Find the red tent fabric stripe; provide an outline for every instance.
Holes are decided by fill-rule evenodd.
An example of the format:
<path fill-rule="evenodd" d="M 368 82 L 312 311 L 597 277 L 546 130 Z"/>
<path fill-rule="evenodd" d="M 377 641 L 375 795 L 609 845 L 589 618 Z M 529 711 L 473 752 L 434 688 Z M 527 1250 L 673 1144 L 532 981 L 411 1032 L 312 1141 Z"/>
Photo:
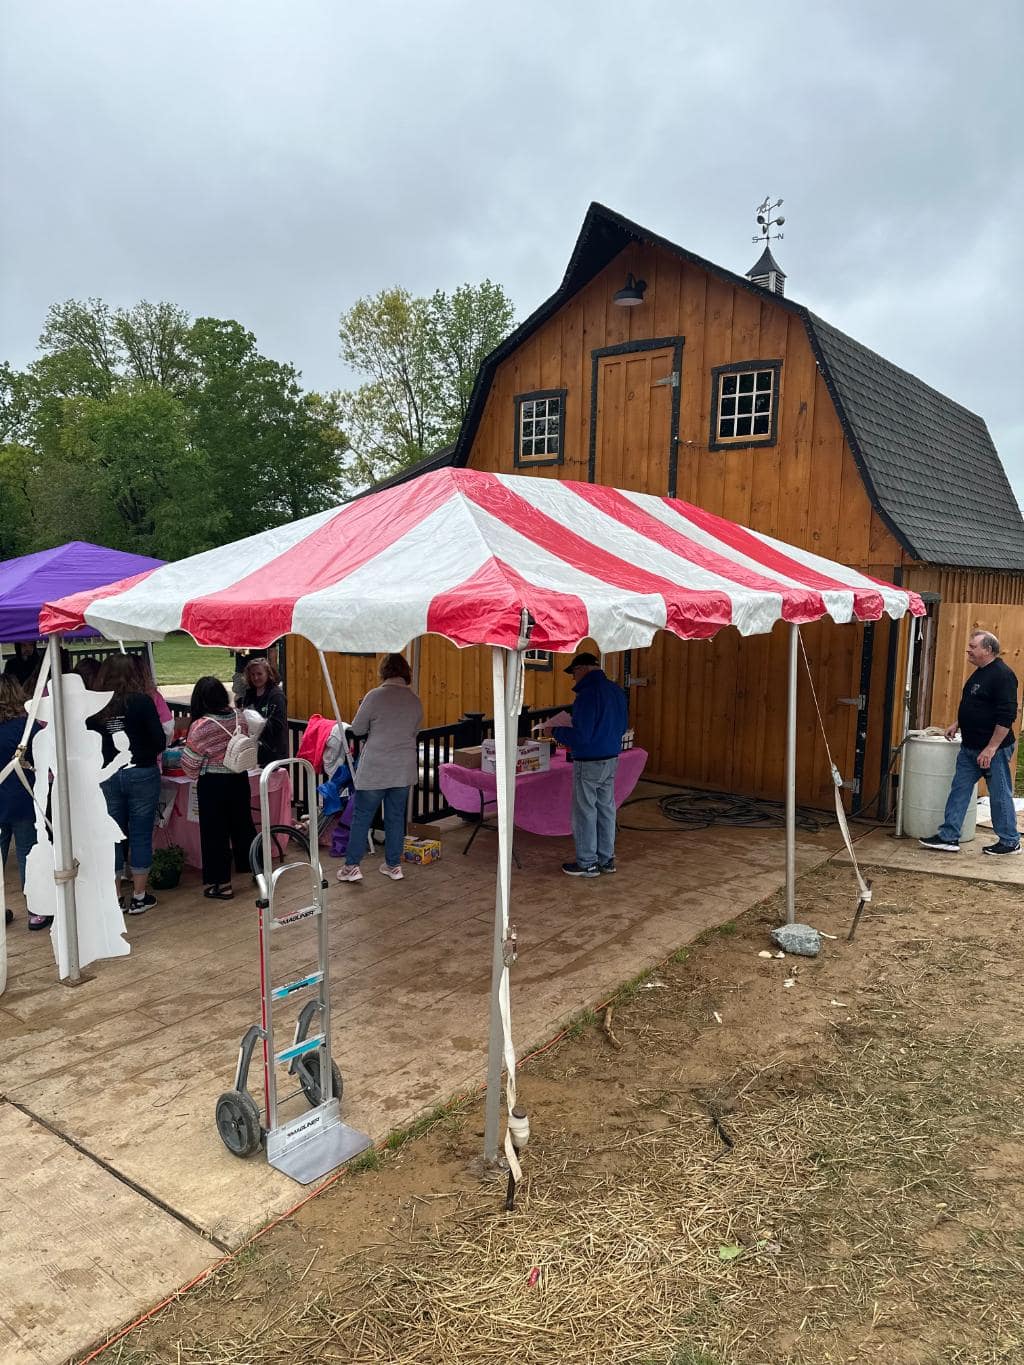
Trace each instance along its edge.
<path fill-rule="evenodd" d="M 700 565 L 740 586 L 780 594 L 783 600 L 782 617 L 786 621 L 800 623 L 817 619 L 825 613 L 826 609 L 820 593 L 811 588 L 797 588 L 765 575 L 760 575 L 709 549 L 646 514 L 622 492 L 598 485 L 575 484 L 575 493 L 605 513 L 684 559 Z M 678 503 L 664 499 L 678 507 Z"/>
<path fill-rule="evenodd" d="M 85 613 L 90 607 L 106 598 L 115 596 L 151 577 L 154 569 L 115 582 L 100 588 L 92 588 L 64 598 L 57 603 L 47 603 L 40 614 L 40 629 L 45 634 L 63 633 L 77 630 L 85 621 Z"/>
<path fill-rule="evenodd" d="M 637 594 L 660 595 L 665 604 L 665 627 L 683 638 L 701 638 L 732 622 L 732 606 L 727 592 L 686 588 L 617 557 L 576 533 L 567 522 L 560 522 L 530 504 L 525 496 L 511 490 L 494 475 L 487 475 L 467 490 L 468 496 L 479 506 L 556 557 L 609 585 Z"/>
<path fill-rule="evenodd" d="M 230 644 L 244 641 L 262 645 L 290 632 L 296 601 L 341 581 L 402 538 L 430 512 L 452 497 L 453 489 L 441 485 L 419 490 L 415 481 L 348 504 L 303 541 L 219 592 L 187 602 L 182 613 L 182 628 L 211 643 Z"/>
<path fill-rule="evenodd" d="M 578 642 L 589 635 L 589 619 L 586 604 L 577 596 L 539 587 L 518 574 L 512 566 L 493 558 L 478 572 L 458 587 L 437 595 L 432 601 L 427 618 L 427 631 L 442 635 L 459 645 L 471 645 L 480 634 L 482 604 L 490 604 L 501 592 L 503 585 L 507 590 L 488 638 L 501 641 L 504 647 L 515 648 L 519 638 L 522 606 L 526 608 L 535 622 L 529 643 L 535 648 L 549 648 L 552 640 L 562 641 L 574 637 Z"/>
<path fill-rule="evenodd" d="M 745 528 L 729 522 L 691 504 L 682 504 L 689 519 L 728 546 L 764 564 L 769 569 L 820 591 L 853 591 L 854 615 L 863 620 L 880 619 L 885 607 L 881 595 L 868 589 L 857 588 L 821 574 L 812 567 L 795 558 L 780 552 Z"/>

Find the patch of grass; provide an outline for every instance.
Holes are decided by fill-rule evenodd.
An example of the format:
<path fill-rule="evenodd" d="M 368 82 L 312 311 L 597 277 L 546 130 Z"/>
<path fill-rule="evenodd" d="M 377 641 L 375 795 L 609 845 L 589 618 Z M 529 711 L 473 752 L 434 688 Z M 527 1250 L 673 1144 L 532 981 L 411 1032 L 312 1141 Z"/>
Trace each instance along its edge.
<path fill-rule="evenodd" d="M 722 1359 L 698 1348 L 685 1346 L 675 1348 L 665 1362 L 665 1365 L 723 1365 Z"/>
<path fill-rule="evenodd" d="M 672 953 L 668 961 L 672 963 L 683 963 L 688 960 L 690 953 L 689 947 L 681 947 Z"/>
<path fill-rule="evenodd" d="M 461 1117 L 469 1102 L 465 1097 L 451 1101 L 442 1103 L 404 1128 L 394 1130 L 388 1135 L 383 1144 L 384 1149 L 389 1152 L 397 1151 L 410 1141 L 422 1136 L 440 1123 L 449 1122 L 455 1118 Z"/>
<path fill-rule="evenodd" d="M 357 1174 L 367 1171 L 375 1171 L 380 1169 L 383 1163 L 383 1155 L 377 1148 L 371 1148 L 349 1161 L 346 1166 L 346 1171 L 352 1174 Z"/>
<path fill-rule="evenodd" d="M 596 1025 L 597 1021 L 597 1015 L 593 1009 L 584 1009 L 572 1018 L 566 1028 L 565 1035 L 568 1040 L 574 1041 L 580 1038 L 586 1030 Z"/>
<path fill-rule="evenodd" d="M 712 943 L 719 937 L 729 937 L 737 934 L 737 924 L 733 921 L 727 921 L 719 925 L 709 928 L 701 932 L 694 940 L 694 945 L 706 946 Z"/>
<path fill-rule="evenodd" d="M 234 673 L 234 656 L 228 649 L 217 647 L 201 647 L 185 632 L 175 632 L 162 641 L 154 642 L 153 648 L 157 684 L 194 684 L 199 677 L 210 675 L 230 684 Z"/>
<path fill-rule="evenodd" d="M 617 990 L 612 1000 L 614 1006 L 620 1006 L 628 1003 L 635 998 L 645 983 L 654 975 L 652 969 L 647 969 L 625 983 Z"/>

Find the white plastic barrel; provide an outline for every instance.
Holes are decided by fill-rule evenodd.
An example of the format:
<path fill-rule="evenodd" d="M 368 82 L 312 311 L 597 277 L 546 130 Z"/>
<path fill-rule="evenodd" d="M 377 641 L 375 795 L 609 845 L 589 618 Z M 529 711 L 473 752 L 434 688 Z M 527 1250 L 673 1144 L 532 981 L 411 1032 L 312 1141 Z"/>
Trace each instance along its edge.
<path fill-rule="evenodd" d="M 943 735 L 931 735 L 921 731 L 910 731 L 904 749 L 901 778 L 903 786 L 903 831 L 908 836 L 918 838 L 934 835 L 941 824 L 960 746 L 960 739 L 946 740 Z M 962 826 L 961 843 L 973 839 L 975 833 L 977 810 L 977 788 L 976 786 Z"/>

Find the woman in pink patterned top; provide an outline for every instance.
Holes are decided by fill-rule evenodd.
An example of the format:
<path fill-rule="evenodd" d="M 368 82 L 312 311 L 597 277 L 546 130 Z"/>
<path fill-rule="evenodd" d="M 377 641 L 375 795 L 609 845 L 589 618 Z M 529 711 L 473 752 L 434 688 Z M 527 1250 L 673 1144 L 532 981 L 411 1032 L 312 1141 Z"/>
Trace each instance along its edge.
<path fill-rule="evenodd" d="M 183 750 L 181 764 L 183 772 L 197 782 L 197 790 L 204 896 L 211 899 L 233 900 L 232 866 L 241 873 L 249 871 L 249 851 L 256 834 L 251 812 L 251 794 L 248 774 L 233 772 L 224 765 L 225 751 L 237 724 L 248 734 L 246 719 L 235 711 L 223 683 L 210 675 L 197 680 L 191 698 L 192 720 Z"/>

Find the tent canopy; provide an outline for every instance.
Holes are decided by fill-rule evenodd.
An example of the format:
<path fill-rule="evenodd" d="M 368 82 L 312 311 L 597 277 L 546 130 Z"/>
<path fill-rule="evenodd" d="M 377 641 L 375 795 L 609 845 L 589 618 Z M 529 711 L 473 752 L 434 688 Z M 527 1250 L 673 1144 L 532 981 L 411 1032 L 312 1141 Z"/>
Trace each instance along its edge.
<path fill-rule="evenodd" d="M 730 624 L 745 635 L 769 632 L 778 620 L 798 624 L 829 616 L 839 623 L 925 613 L 920 597 L 676 500 L 583 483 L 446 468 L 335 508 L 108 586 L 49 601 L 40 621 L 45 633 L 73 631 L 85 622 L 111 638 L 157 638 L 181 628 L 203 645 L 265 646 L 288 632 L 303 636 L 323 651 L 396 652 L 422 634 L 440 634 L 457 645 L 518 646 L 524 609 L 533 621 L 529 646 L 567 653 L 589 636 L 606 652 L 647 646 L 660 628 L 684 638 L 704 639 Z"/>
<path fill-rule="evenodd" d="M 161 560 L 123 552 L 80 541 L 72 541 L 62 546 L 0 562 L 0 640 L 8 642 L 19 640 L 36 640 L 40 634 L 40 613 L 45 603 L 68 594 L 94 590 L 117 580 L 157 568 L 164 564 Z M 74 630 L 76 634 L 92 636 L 98 632 L 92 626 Z"/>

